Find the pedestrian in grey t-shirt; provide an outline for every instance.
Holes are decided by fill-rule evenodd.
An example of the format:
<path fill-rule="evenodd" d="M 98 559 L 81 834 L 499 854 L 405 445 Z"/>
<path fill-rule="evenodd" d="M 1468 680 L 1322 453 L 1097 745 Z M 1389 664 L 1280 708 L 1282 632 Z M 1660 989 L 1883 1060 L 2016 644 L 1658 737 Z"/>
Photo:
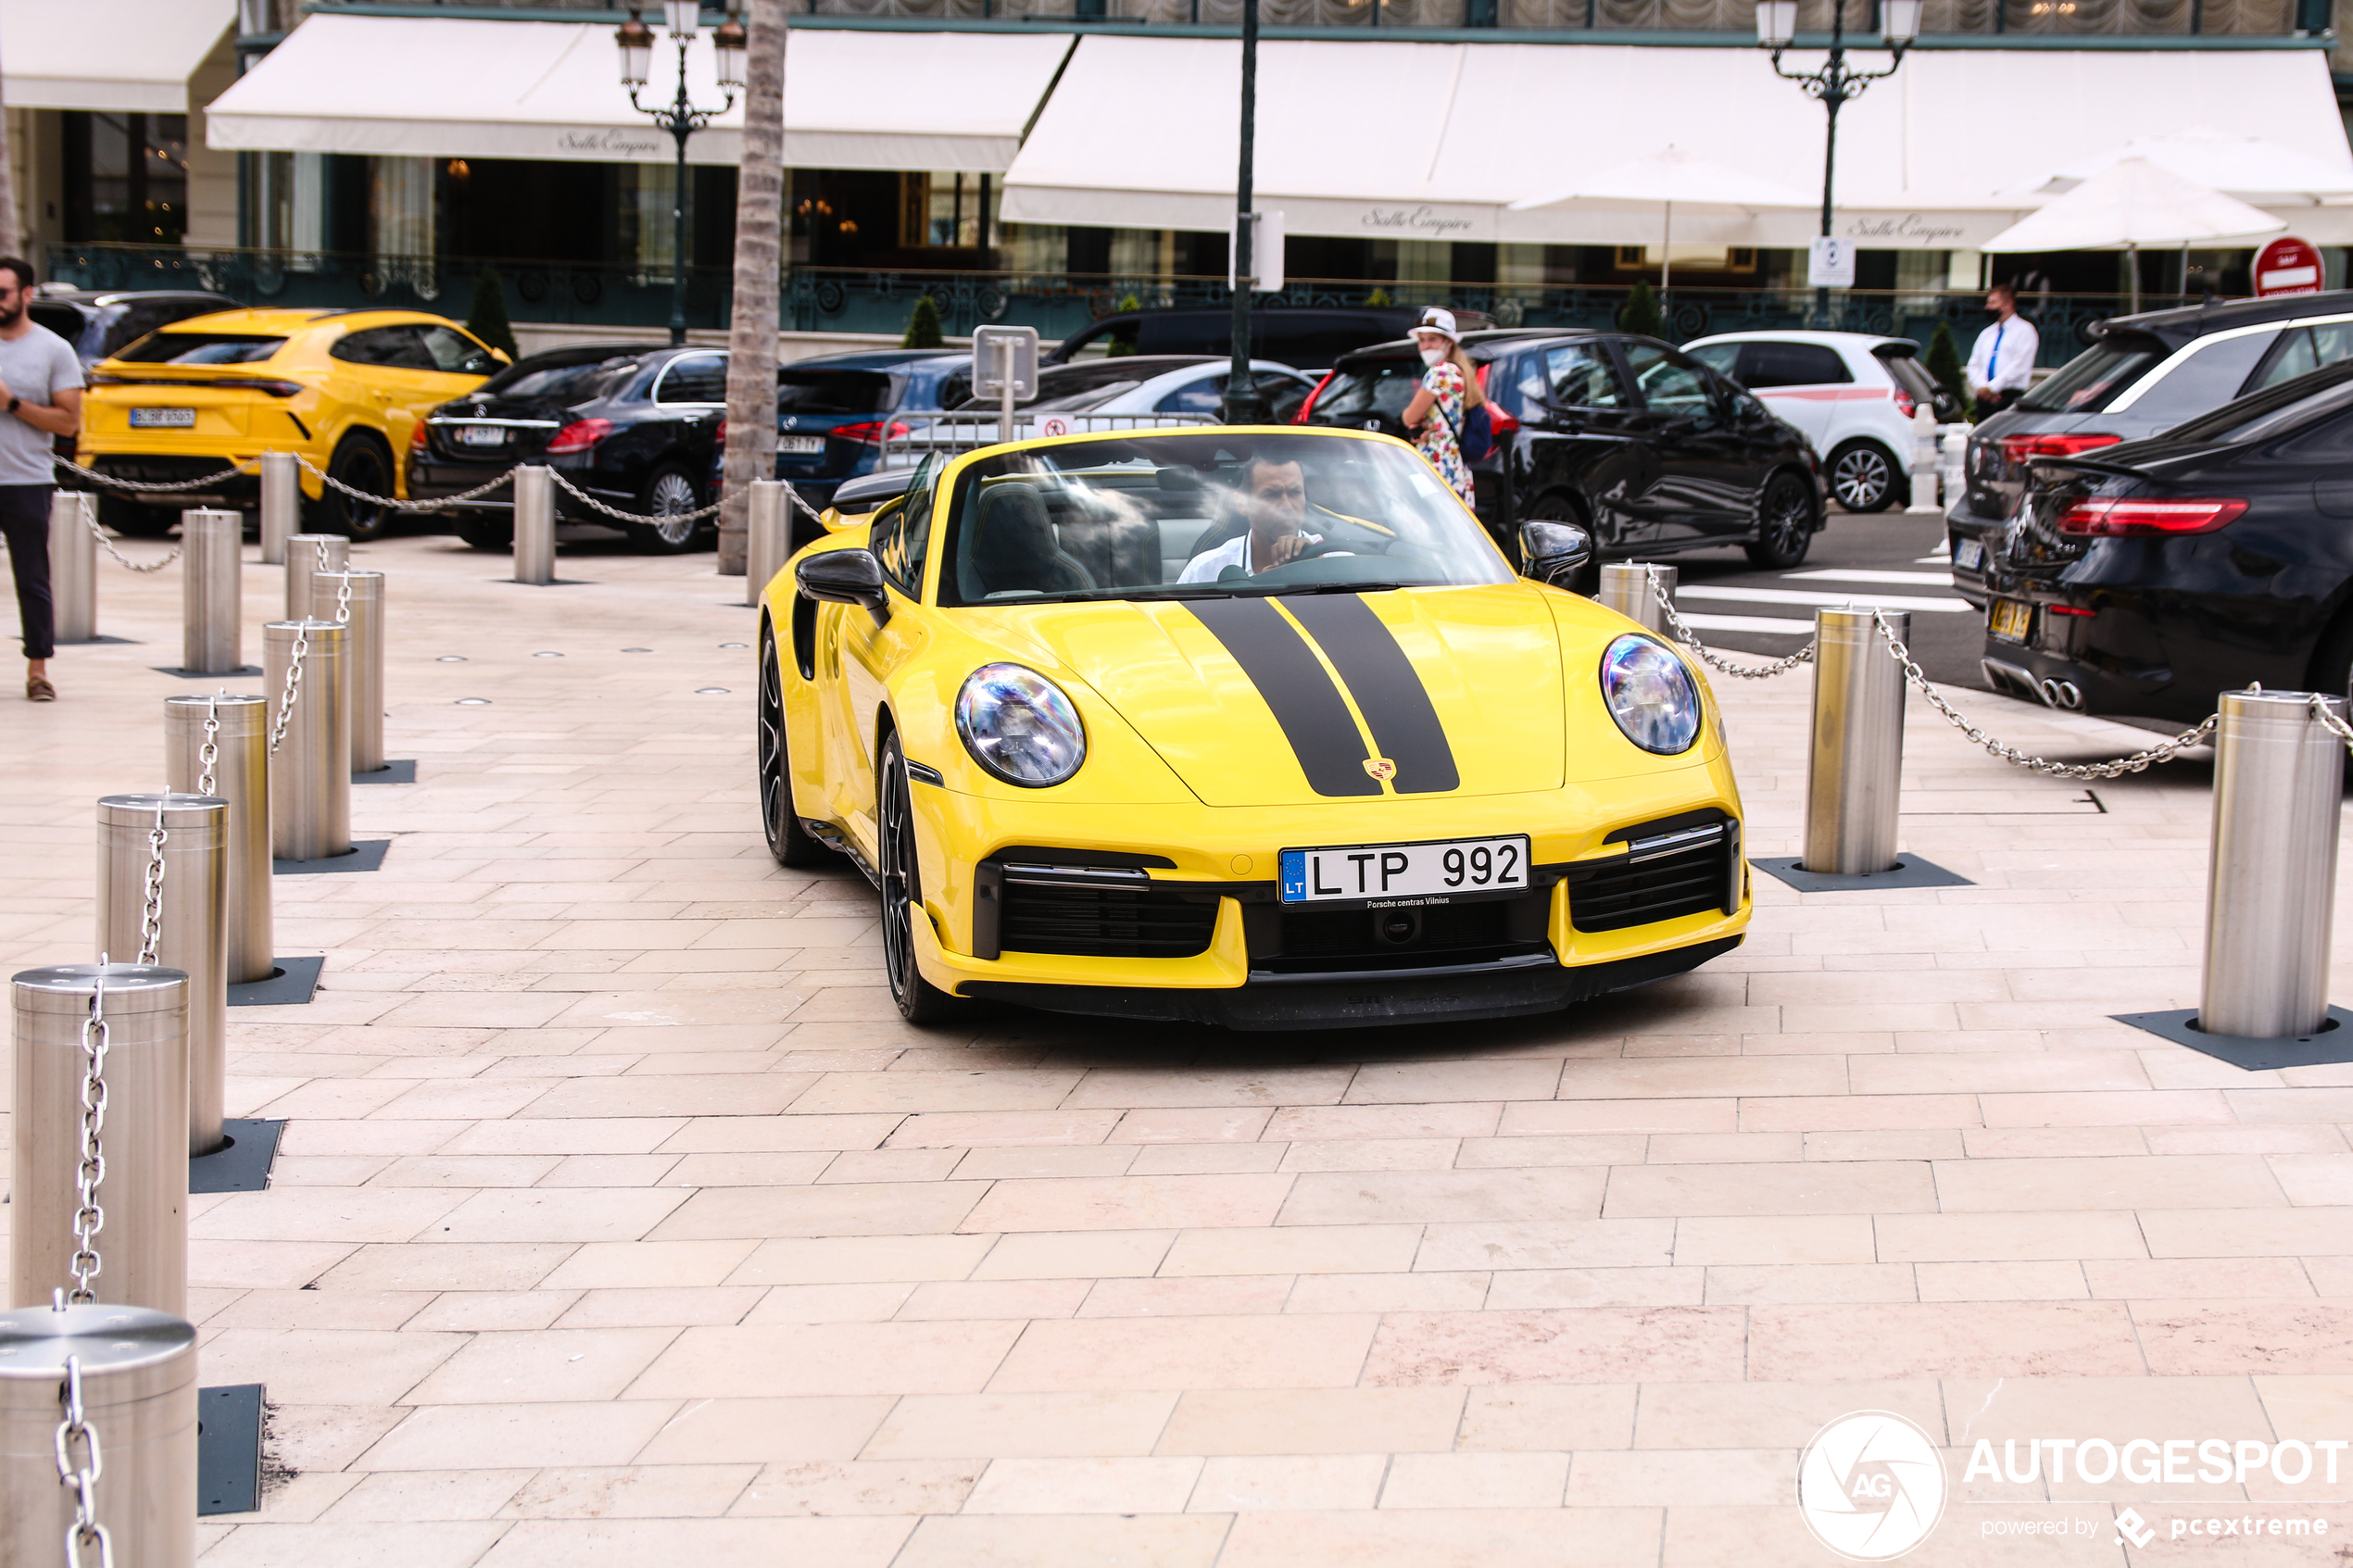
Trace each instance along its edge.
<path fill-rule="evenodd" d="M 34 322 L 27 311 L 35 293 L 34 274 L 28 261 L 0 257 L 0 534 L 5 536 L 13 572 L 28 671 L 25 695 L 31 701 L 53 701 L 57 694 L 47 674 L 47 660 L 54 653 L 54 613 L 48 556 L 48 511 L 54 486 L 54 437 L 77 434 L 84 380 L 77 356 L 63 339 Z"/>

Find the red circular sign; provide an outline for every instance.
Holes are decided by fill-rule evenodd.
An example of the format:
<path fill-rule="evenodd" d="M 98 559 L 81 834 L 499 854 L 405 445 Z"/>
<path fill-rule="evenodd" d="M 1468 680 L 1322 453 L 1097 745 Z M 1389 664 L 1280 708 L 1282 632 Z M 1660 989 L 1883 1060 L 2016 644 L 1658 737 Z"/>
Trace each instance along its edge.
<path fill-rule="evenodd" d="M 2258 296 L 2269 296 L 2321 293 L 2323 276 L 2322 260 L 2315 247 L 2301 239 L 2284 236 L 2272 240 L 2259 252 L 2251 270 Z"/>

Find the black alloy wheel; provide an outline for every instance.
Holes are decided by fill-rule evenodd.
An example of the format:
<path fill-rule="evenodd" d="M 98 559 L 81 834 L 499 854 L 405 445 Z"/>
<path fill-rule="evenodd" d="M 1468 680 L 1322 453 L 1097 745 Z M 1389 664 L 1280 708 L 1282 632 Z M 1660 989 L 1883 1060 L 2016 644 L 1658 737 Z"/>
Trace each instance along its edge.
<path fill-rule="evenodd" d="M 390 497 L 394 487 L 394 471 L 389 450 L 371 433 L 356 433 L 346 436 L 336 446 L 328 465 L 327 474 L 342 484 L 371 496 Z M 378 501 L 362 500 L 327 484 L 320 505 L 326 530 L 354 540 L 371 540 L 384 533 L 392 511 Z"/>
<path fill-rule="evenodd" d="M 782 698 L 778 650 L 772 627 L 763 621 L 760 647 L 761 668 L 758 684 L 756 751 L 761 810 L 765 841 L 773 859 L 781 866 L 799 869 L 825 864 L 833 854 L 805 830 L 795 810 L 789 783 L 789 752 Z"/>
<path fill-rule="evenodd" d="M 1744 547 L 1750 562 L 1763 569 L 1788 569 L 1802 563 L 1810 547 L 1815 520 L 1815 498 L 1810 483 L 1785 470 L 1770 477 L 1758 505 L 1758 538 Z"/>
<path fill-rule="evenodd" d="M 1853 513 L 1873 513 L 1884 509 L 1895 498 L 1899 477 L 1896 461 L 1885 448 L 1874 442 L 1858 440 L 1843 445 L 1832 452 L 1828 461 L 1832 494 L 1843 508 Z"/>
<path fill-rule="evenodd" d="M 511 551 L 513 545 L 513 526 L 510 517 L 477 514 L 462 514 L 454 524 L 456 534 L 472 548 L 488 551 Z"/>
<path fill-rule="evenodd" d="M 700 529 L 700 520 L 688 516 L 705 505 L 694 480 L 682 469 L 672 465 L 658 470 L 648 480 L 639 496 L 639 512 L 658 521 L 628 525 L 627 532 L 640 549 L 656 554 L 682 554 L 693 547 Z"/>
<path fill-rule="evenodd" d="M 896 734 L 885 740 L 878 769 L 881 903 L 886 967 L 893 999 L 903 1020 L 917 1026 L 948 1022 L 963 1013 L 963 1003 L 924 980 L 913 950 L 912 922 L 921 915 L 921 900 L 913 817 L 906 763 Z"/>

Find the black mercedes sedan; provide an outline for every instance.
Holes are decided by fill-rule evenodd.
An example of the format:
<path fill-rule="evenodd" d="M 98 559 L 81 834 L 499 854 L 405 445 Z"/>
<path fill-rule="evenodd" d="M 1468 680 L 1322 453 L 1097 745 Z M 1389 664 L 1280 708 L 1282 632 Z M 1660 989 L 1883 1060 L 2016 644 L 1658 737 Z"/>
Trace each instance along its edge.
<path fill-rule="evenodd" d="M 1825 517 L 1820 465 L 1806 437 L 1727 378 L 1657 339 L 1618 332 L 1524 330 L 1468 332 L 1462 340 L 1490 399 L 1496 436 L 1491 455 L 1471 462 L 1478 516 L 1515 560 L 1518 524 L 1532 520 L 1574 521 L 1589 527 L 1599 562 L 1737 545 L 1759 566 L 1780 569 L 1802 563 Z M 1410 339 L 1345 355 L 1302 408 L 1296 420 L 1405 433 L 1400 419 L 1425 370 Z"/>
<path fill-rule="evenodd" d="M 2353 361 L 2347 359 L 2250 395 L 2153 438 L 2032 461 L 2023 503 L 2006 532 L 1990 542 L 1985 583 L 1989 600 L 1983 670 L 1994 688 L 2063 708 L 2196 723 L 2213 711 L 2218 693 L 2257 682 L 2276 689 L 2347 692 L 2353 661 Z"/>
<path fill-rule="evenodd" d="M 581 490 L 613 508 L 659 521 L 622 525 L 556 486 L 558 520 L 622 528 L 641 550 L 681 553 L 712 533 L 711 521 L 685 518 L 709 503 L 717 434 L 724 409 L 727 353 L 714 348 L 591 345 L 551 350 L 522 358 L 466 395 L 443 405 L 417 425 L 409 454 L 409 495 L 421 499 L 463 494 L 524 462 L 545 462 Z M 454 508 L 459 534 L 476 548 L 506 550 L 512 543 L 511 488 L 504 485 Z"/>

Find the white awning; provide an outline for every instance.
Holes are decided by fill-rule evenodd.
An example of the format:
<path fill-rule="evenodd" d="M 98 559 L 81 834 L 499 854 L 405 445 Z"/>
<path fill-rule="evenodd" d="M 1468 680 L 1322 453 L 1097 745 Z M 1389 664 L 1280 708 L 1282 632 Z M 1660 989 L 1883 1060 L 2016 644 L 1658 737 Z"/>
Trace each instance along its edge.
<path fill-rule="evenodd" d="M 174 114 L 190 112 L 188 80 L 235 21 L 235 0 L 0 0 L 0 91 L 8 107 Z"/>
<path fill-rule="evenodd" d="M 313 15 L 207 110 L 208 143 L 218 149 L 588 161 L 669 161 L 673 141 L 631 107 L 619 80 L 610 24 Z M 787 166 L 873 169 L 1000 171 L 1009 167 L 1026 128 L 1071 45 L 1066 34 L 1014 35 L 792 29 L 787 44 L 785 160 Z M 689 161 L 720 166 L 740 162 L 740 107 L 689 141 Z M 708 30 L 688 50 L 690 98 L 699 106 L 722 103 Z M 639 94 L 648 106 L 670 101 L 676 82 L 674 48 L 662 37 L 654 50 L 653 82 Z"/>
<path fill-rule="evenodd" d="M 1373 238 L 1582 244 L 1656 243 L 1657 212 L 1596 201 L 1511 213 L 1509 203 L 1568 186 L 1579 169 L 1604 169 L 1658 154 L 1670 143 L 1696 157 L 1802 189 L 1819 179 L 1825 113 L 1753 48 L 1320 41 L 1260 45 L 1255 206 L 1285 211 L 1288 232 Z M 1974 248 L 2048 200 L 2016 189 L 2071 161 L 2191 122 L 2268 140 L 2353 175 L 2323 50 L 2112 50 L 1921 49 L 1842 111 L 1834 231 L 1872 248 Z M 1005 221 L 1225 231 L 1232 224 L 1239 45 L 1233 41 L 1094 36 L 1084 38 L 1005 181 Z M 1795 210 L 1677 222 L 1677 238 L 1695 244 L 1803 247 L 1818 229 L 1818 213 Z M 2298 235 L 2319 244 L 2353 243 L 2353 208 L 2302 207 L 2290 214 Z M 1106 134 L 1115 124 L 1182 127 L 1149 137 Z M 1793 50 L 1793 69 L 1818 62 Z"/>

